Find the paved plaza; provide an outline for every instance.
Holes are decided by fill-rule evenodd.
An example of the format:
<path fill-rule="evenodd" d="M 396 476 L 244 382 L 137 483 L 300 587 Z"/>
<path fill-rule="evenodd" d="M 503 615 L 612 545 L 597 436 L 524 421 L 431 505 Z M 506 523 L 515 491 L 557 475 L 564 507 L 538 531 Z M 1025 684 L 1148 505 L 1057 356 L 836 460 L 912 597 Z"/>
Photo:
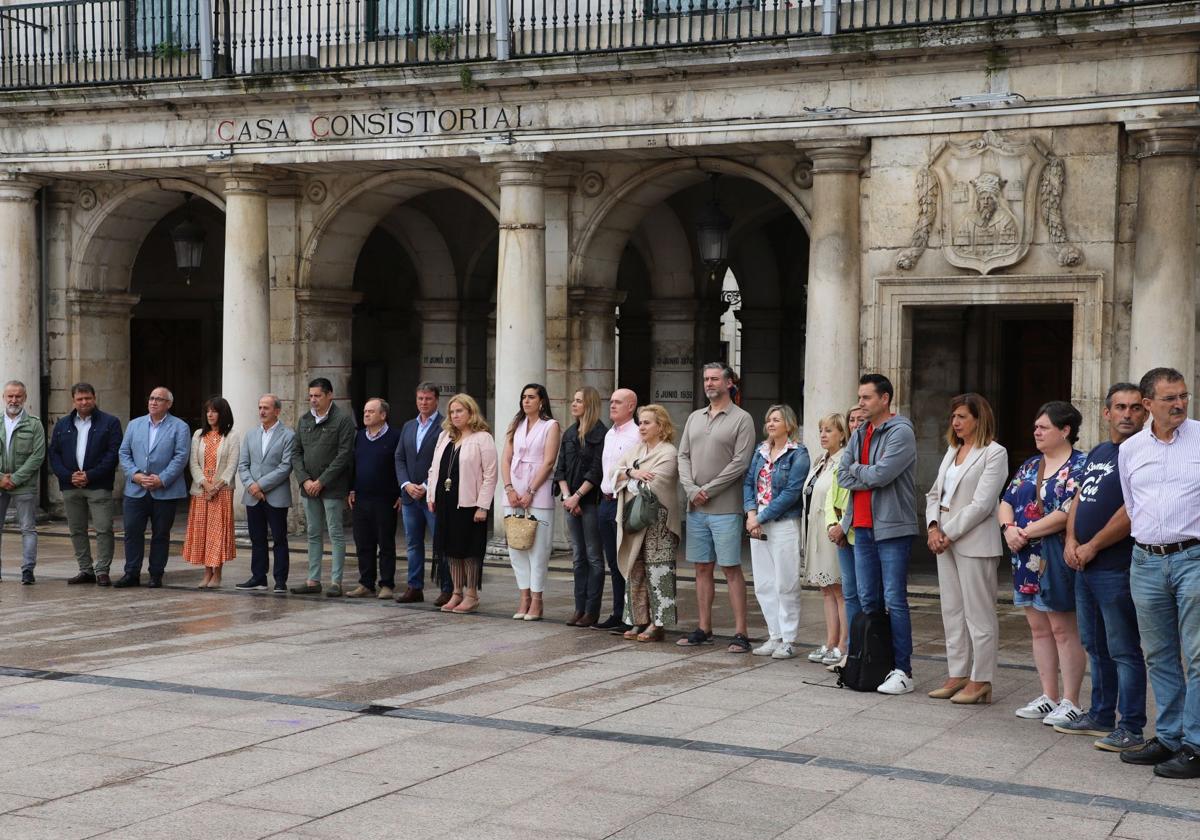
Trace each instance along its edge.
<path fill-rule="evenodd" d="M 18 585 L 17 536 L 9 533 L 0 594 L 0 838 L 10 840 L 93 838 L 354 838 L 713 840 L 832 838 L 1046 838 L 1195 838 L 1200 835 L 1200 783 L 1165 780 L 1092 748 L 1092 738 L 1061 735 L 1012 711 L 1038 693 L 1023 617 L 1009 605 L 1001 606 L 1002 648 L 994 706 L 960 707 L 923 696 L 945 677 L 937 599 L 914 597 L 917 694 L 895 698 L 835 689 L 832 674 L 804 660 L 780 661 L 726 653 L 721 645 L 691 649 L 628 642 L 607 633 L 569 628 L 570 580 L 553 574 L 543 623 L 511 621 L 515 595 L 509 571 L 485 571 L 482 614 L 440 615 L 431 606 L 234 592 L 232 585 L 246 577 L 248 551 L 226 569 L 223 592 L 196 592 L 200 572 L 181 564 L 175 547 L 163 590 L 115 590 L 64 584 L 74 567 L 65 538 L 42 537 L 37 586 Z M 817 645 L 823 635 L 819 594 L 805 593 L 801 642 Z M 695 599 L 688 584 L 681 585 L 681 627 L 692 626 Z M 730 630 L 720 589 L 717 632 Z"/>

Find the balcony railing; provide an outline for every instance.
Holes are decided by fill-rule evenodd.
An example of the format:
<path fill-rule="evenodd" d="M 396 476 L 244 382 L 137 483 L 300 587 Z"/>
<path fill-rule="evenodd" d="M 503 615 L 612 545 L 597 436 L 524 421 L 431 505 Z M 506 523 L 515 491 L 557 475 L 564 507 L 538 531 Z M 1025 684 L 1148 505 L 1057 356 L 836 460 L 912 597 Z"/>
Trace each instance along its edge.
<path fill-rule="evenodd" d="M 1168 3 L 1172 0 L 506 0 L 77 0 L 11 5 L 0 0 L 0 89 L 39 88 L 457 62 L 743 42 L 1097 9 Z"/>

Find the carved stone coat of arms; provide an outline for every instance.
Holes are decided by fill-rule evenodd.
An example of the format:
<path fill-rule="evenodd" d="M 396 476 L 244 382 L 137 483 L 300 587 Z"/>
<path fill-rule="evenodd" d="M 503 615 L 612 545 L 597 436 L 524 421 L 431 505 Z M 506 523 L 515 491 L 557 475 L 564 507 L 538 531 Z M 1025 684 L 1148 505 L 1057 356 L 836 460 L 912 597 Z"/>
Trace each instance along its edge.
<path fill-rule="evenodd" d="M 1030 249 L 1039 208 L 1061 265 L 1076 265 L 1081 259 L 1081 252 L 1067 242 L 1061 207 L 1065 171 L 1061 160 L 1048 154 L 1036 140 L 1012 141 L 990 131 L 975 140 L 943 143 L 932 156 L 930 166 L 919 173 L 917 187 L 919 216 L 910 247 L 899 255 L 896 266 L 903 271 L 912 269 L 928 245 L 933 228 L 938 225 L 943 256 L 953 266 L 975 270 L 983 274 L 1019 262 Z"/>

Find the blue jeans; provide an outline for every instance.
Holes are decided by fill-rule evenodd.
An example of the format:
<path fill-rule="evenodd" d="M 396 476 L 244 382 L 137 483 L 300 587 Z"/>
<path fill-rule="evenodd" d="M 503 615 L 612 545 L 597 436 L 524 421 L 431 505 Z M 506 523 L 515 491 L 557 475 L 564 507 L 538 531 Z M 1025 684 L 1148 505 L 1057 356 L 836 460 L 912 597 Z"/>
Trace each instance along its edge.
<path fill-rule="evenodd" d="M 425 542 L 427 533 L 432 540 L 436 524 L 436 517 L 424 502 L 417 502 L 402 504 L 402 514 L 406 543 L 407 565 L 407 586 L 415 590 L 422 590 L 424 585 Z M 438 577 L 442 592 L 453 593 L 453 585 L 445 558 L 435 557 L 438 564 Z"/>
<path fill-rule="evenodd" d="M 1119 707 L 1122 729 L 1140 736 L 1146 723 L 1146 697 L 1147 681 L 1137 624 L 1137 614 L 1130 590 L 1130 575 L 1128 571 L 1086 569 L 1075 576 L 1076 613 L 1082 644 L 1089 655 L 1092 687 L 1089 715 L 1103 728 L 1115 727 L 1115 713 Z"/>
<path fill-rule="evenodd" d="M 151 535 L 149 559 L 149 573 L 152 579 L 162 578 L 168 560 L 170 536 L 179 499 L 156 499 L 147 493 L 139 497 L 125 496 L 123 502 L 123 515 L 125 554 L 124 574 L 139 578 L 145 554 L 145 530 L 148 522 L 151 528 Z"/>
<path fill-rule="evenodd" d="M 888 612 L 892 634 L 895 667 L 911 675 L 912 633 L 906 586 L 912 538 L 907 536 L 875 541 L 873 529 L 858 527 L 854 529 L 855 583 L 861 610 L 868 613 Z"/>
<path fill-rule="evenodd" d="M 565 516 L 573 557 L 574 594 L 575 612 L 589 616 L 599 616 L 603 591 L 605 564 L 598 518 L 599 512 L 597 503 L 584 500 L 580 502 L 580 517 L 566 512 Z"/>
<path fill-rule="evenodd" d="M 616 521 L 617 501 L 602 499 L 599 506 L 599 527 L 603 552 L 608 567 L 613 597 L 613 608 L 612 617 L 620 619 L 624 612 L 626 588 L 626 582 L 621 573 L 617 558 L 617 525 Z"/>
<path fill-rule="evenodd" d="M 847 628 L 851 627 L 855 616 L 861 612 L 856 580 L 854 546 L 849 544 L 837 548 L 841 577 L 842 592 L 845 604 Z M 843 652 L 849 654 L 849 650 Z"/>
<path fill-rule="evenodd" d="M 31 571 L 36 567 L 37 545 L 36 516 L 37 496 L 33 493 L 13 495 L 5 491 L 0 491 L 0 528 L 2 528 L 10 502 L 15 505 L 17 520 L 22 536 L 22 571 Z"/>
<path fill-rule="evenodd" d="M 1130 582 L 1143 648 L 1157 707 L 1155 735 L 1164 746 L 1176 751 L 1184 743 L 1200 751 L 1200 546 L 1165 556 L 1158 556 L 1134 546 Z"/>

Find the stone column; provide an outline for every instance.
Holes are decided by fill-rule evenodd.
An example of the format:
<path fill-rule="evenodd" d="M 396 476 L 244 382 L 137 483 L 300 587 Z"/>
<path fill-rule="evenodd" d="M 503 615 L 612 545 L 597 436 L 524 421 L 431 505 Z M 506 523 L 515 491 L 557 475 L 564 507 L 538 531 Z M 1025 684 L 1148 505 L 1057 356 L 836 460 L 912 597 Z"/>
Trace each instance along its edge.
<path fill-rule="evenodd" d="M 860 369 L 861 254 L 860 249 L 860 162 L 867 149 L 861 142 L 830 142 L 805 148 L 812 162 L 813 188 L 806 322 L 806 341 L 803 422 L 806 445 L 810 452 L 819 452 L 817 419 L 829 413 L 844 411 L 855 400 Z"/>
<path fill-rule="evenodd" d="M 750 413 L 756 425 L 760 423 L 767 408 L 781 400 L 781 342 L 782 310 L 778 308 L 770 309 L 747 309 L 743 308 L 734 313 L 741 325 L 741 376 L 743 387 L 741 407 Z"/>
<path fill-rule="evenodd" d="M 348 290 L 303 288 L 295 290 L 299 325 L 298 377 L 296 383 L 297 417 L 307 410 L 307 382 L 316 377 L 326 377 L 334 386 L 334 400 L 353 417 L 357 415 L 350 399 L 350 378 L 352 366 L 352 331 L 353 309 L 362 299 L 362 293 Z"/>
<path fill-rule="evenodd" d="M 270 320 L 267 176 L 253 170 L 225 171 L 226 226 L 222 328 L 222 394 L 232 407 L 236 421 L 235 426 L 247 430 L 257 423 L 257 403 L 260 396 L 270 390 Z"/>
<path fill-rule="evenodd" d="M 1196 195 L 1195 186 L 1198 128 L 1156 128 L 1132 133 L 1135 156 L 1139 162 L 1130 348 L 1130 380 L 1136 383 L 1150 368 L 1161 366 L 1175 367 L 1184 373 L 1190 391 L 1196 391 Z"/>
<path fill-rule="evenodd" d="M 509 416 L 519 408 L 520 389 L 527 383 L 546 383 L 546 274 L 544 173 L 540 155 L 508 156 L 484 161 L 494 163 L 500 185 L 500 208 L 496 321 L 495 400 L 496 424 L 501 427 L 500 418 Z"/>
<path fill-rule="evenodd" d="M 649 301 L 648 307 L 651 315 L 651 341 L 653 365 L 651 376 L 651 392 L 649 401 L 663 405 L 680 431 L 693 408 L 698 379 L 694 351 L 698 302 L 693 299 L 659 299 Z"/>
<path fill-rule="evenodd" d="M 570 393 L 564 394 L 568 404 L 575 390 L 584 385 L 596 387 L 605 400 L 615 388 L 616 362 L 616 307 L 625 299 L 625 293 L 614 289 L 578 287 L 569 290 L 570 311 L 575 321 L 571 376 L 567 383 Z"/>
<path fill-rule="evenodd" d="M 444 411 L 447 399 L 460 391 L 458 339 L 458 315 L 459 305 L 457 300 L 421 300 L 413 302 L 421 320 L 421 358 L 419 378 L 422 382 L 431 382 L 438 386 L 441 397 L 440 404 Z M 396 399 L 402 395 L 393 395 Z"/>
<path fill-rule="evenodd" d="M 0 307 L 0 384 L 11 379 L 22 380 L 28 391 L 27 411 L 40 417 L 42 408 L 39 404 L 41 368 L 39 248 L 37 232 L 37 199 L 38 183 L 18 177 L 0 174 L 0 274 L 5 288 L 4 305 Z"/>

